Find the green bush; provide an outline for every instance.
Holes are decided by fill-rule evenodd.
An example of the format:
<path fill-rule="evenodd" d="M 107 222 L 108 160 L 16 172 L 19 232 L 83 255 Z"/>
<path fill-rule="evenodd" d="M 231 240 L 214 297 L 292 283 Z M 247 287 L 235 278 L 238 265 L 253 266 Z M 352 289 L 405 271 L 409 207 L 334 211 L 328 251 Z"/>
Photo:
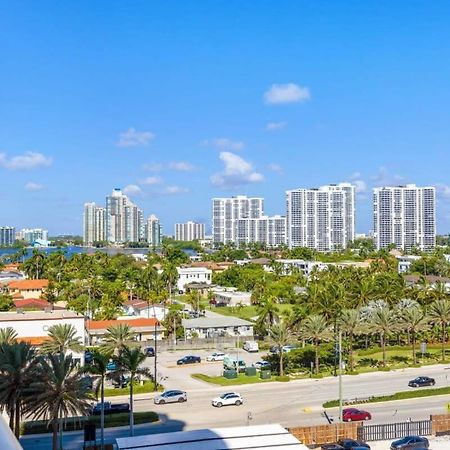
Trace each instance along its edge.
<path fill-rule="evenodd" d="M 290 377 L 286 375 L 282 375 L 284 376 L 277 376 L 275 377 L 275 381 L 284 382 L 288 382 L 290 381 Z"/>
<path fill-rule="evenodd" d="M 391 370 L 390 367 L 386 366 L 379 366 L 378 369 L 378 371 L 386 371 L 386 372 Z"/>

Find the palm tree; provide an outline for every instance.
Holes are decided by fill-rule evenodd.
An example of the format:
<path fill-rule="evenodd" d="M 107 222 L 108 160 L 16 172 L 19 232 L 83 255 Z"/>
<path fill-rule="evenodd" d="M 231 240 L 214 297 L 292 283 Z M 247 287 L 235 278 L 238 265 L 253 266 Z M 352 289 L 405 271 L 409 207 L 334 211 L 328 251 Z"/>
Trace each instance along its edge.
<path fill-rule="evenodd" d="M 22 414 L 25 400 L 29 394 L 29 388 L 30 382 L 36 377 L 36 364 L 37 360 L 35 351 L 31 345 L 27 343 L 11 343 L 13 344 L 3 343 L 0 346 L 0 405 L 7 411 L 10 418 L 9 424 L 16 437 L 19 438 L 20 432 L 20 421 Z"/>
<path fill-rule="evenodd" d="M 429 328 L 429 318 L 425 314 L 424 310 L 418 305 L 408 308 L 402 309 L 401 314 L 401 318 L 404 324 L 406 329 L 411 335 L 413 358 L 413 362 L 414 366 L 417 362 L 416 351 L 416 336 L 417 332 L 424 331 Z"/>
<path fill-rule="evenodd" d="M 116 360 L 118 364 L 118 369 L 115 371 L 119 376 L 125 373 L 130 373 L 130 381 L 129 385 L 130 389 L 130 436 L 134 436 L 134 427 L 133 404 L 133 388 L 136 375 L 142 376 L 150 378 L 150 369 L 141 367 L 141 365 L 146 359 L 146 355 L 137 347 L 133 348 L 125 347 L 120 356 Z"/>
<path fill-rule="evenodd" d="M 7 344 L 11 345 L 17 342 L 17 333 L 13 327 L 6 327 L 8 328 L 4 328 L 0 329 L 0 344 Z"/>
<path fill-rule="evenodd" d="M 351 372 L 354 368 L 353 349 L 353 340 L 355 335 L 361 333 L 361 325 L 362 321 L 360 311 L 356 309 L 346 309 L 341 312 L 340 318 L 339 316 L 338 321 L 338 328 L 347 336 L 348 340 L 348 344 L 349 366 Z"/>
<path fill-rule="evenodd" d="M 48 336 L 42 346 L 42 351 L 45 353 L 54 353 L 65 354 L 68 350 L 79 352 L 82 348 L 81 338 L 77 336 L 77 330 L 72 324 L 57 324 L 50 327 L 48 331 Z"/>
<path fill-rule="evenodd" d="M 107 353 L 110 353 L 119 356 L 125 349 L 131 345 L 135 345 L 134 336 L 135 338 L 135 333 L 131 329 L 131 327 L 127 324 L 118 323 L 117 325 L 110 326 L 107 330 L 104 337 L 102 345 L 103 350 Z"/>
<path fill-rule="evenodd" d="M 450 301 L 440 299 L 442 300 L 435 300 L 430 306 L 429 313 L 429 317 L 432 322 L 440 326 L 442 331 L 442 361 L 446 360 L 445 359 L 445 352 L 446 332 L 446 328 L 450 322 Z"/>
<path fill-rule="evenodd" d="M 258 325 L 262 328 L 269 327 L 269 328 L 275 324 L 279 318 L 279 308 L 276 302 L 276 298 L 272 295 L 266 294 L 257 308 L 258 313 L 258 317 L 257 321 Z"/>
<path fill-rule="evenodd" d="M 52 446 L 53 450 L 58 450 L 58 441 L 57 436 L 58 430 L 62 431 L 63 424 L 61 419 L 71 416 L 87 415 L 90 407 L 90 402 L 92 398 L 89 388 L 83 379 L 82 372 L 77 369 L 77 365 L 71 355 L 59 354 L 51 354 L 39 360 L 39 375 L 34 382 L 30 383 L 30 391 L 34 393 L 28 399 L 24 412 L 32 415 L 33 419 L 47 419 L 51 425 L 53 433 Z"/>
<path fill-rule="evenodd" d="M 33 249 L 32 256 L 21 265 L 21 269 L 26 273 L 29 278 L 34 279 L 38 279 L 44 275 L 45 268 L 46 262 L 46 257 L 43 253 L 36 249 Z"/>
<path fill-rule="evenodd" d="M 104 390 L 105 380 L 107 372 L 107 366 L 109 362 L 110 356 L 109 354 L 98 352 L 100 351 L 93 351 L 93 356 L 92 363 L 83 367 L 81 370 L 83 373 L 87 373 L 97 377 L 98 381 L 96 388 L 96 395 L 98 398 L 98 392 L 100 389 L 101 409 L 100 417 L 101 437 L 101 450 L 105 449 L 104 448 L 104 428 L 105 424 L 104 405 Z"/>
<path fill-rule="evenodd" d="M 389 335 L 398 329 L 398 320 L 396 316 L 392 310 L 387 307 L 383 307 L 381 308 L 377 308 L 373 310 L 369 320 L 370 320 L 369 326 L 373 334 L 379 334 L 380 338 L 380 343 L 382 348 L 383 358 L 383 366 L 387 365 L 386 364 L 386 341 Z"/>
<path fill-rule="evenodd" d="M 315 371 L 317 375 L 319 372 L 319 345 L 321 341 L 326 341 L 332 339 L 332 333 L 328 325 L 324 316 L 317 314 L 312 314 L 306 318 L 301 326 L 300 334 L 303 339 L 310 340 L 312 341 L 315 348 Z"/>
<path fill-rule="evenodd" d="M 284 322 L 279 322 L 281 323 L 273 325 L 268 329 L 269 335 L 269 341 L 278 349 L 279 361 L 279 366 L 280 376 L 284 376 L 284 371 L 283 360 L 284 354 L 283 347 L 288 344 L 292 336 L 291 328 Z"/>

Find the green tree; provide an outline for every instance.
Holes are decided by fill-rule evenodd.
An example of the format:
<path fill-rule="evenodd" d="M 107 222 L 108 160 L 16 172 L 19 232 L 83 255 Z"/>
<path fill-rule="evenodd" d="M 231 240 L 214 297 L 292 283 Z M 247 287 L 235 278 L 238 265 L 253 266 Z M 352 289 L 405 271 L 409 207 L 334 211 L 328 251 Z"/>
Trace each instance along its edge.
<path fill-rule="evenodd" d="M 62 419 L 71 416 L 84 416 L 88 414 L 92 397 L 89 388 L 71 355 L 61 354 L 50 354 L 45 358 L 41 358 L 39 364 L 39 375 L 30 385 L 30 390 L 33 394 L 29 396 L 24 412 L 30 415 L 35 419 L 46 419 L 52 427 L 53 434 L 52 445 L 53 450 L 58 450 L 58 441 L 57 437 L 58 429 L 62 432 Z"/>
<path fill-rule="evenodd" d="M 8 311 L 12 309 L 13 309 L 14 305 L 13 299 L 12 299 L 11 295 L 10 295 L 6 293 L 0 293 L 0 311 Z"/>
<path fill-rule="evenodd" d="M 119 376 L 125 373 L 130 373 L 130 381 L 129 385 L 130 391 L 130 435 L 134 436 L 133 393 L 134 382 L 135 382 L 137 376 L 150 378 L 150 370 L 147 368 L 141 367 L 146 360 L 146 356 L 139 347 L 131 348 L 125 347 L 120 356 L 116 360 L 118 364 L 117 372 Z"/>
<path fill-rule="evenodd" d="M 76 328 L 70 324 L 55 324 L 49 328 L 47 337 L 42 346 L 42 351 L 48 354 L 52 353 L 63 354 L 67 353 L 69 350 L 79 352 L 83 348 L 80 337 L 78 337 Z"/>
<path fill-rule="evenodd" d="M 304 339 L 312 341 L 314 346 L 315 352 L 315 371 L 317 375 L 319 372 L 319 346 L 321 342 L 330 340 L 332 337 L 332 333 L 330 328 L 324 316 L 317 314 L 312 314 L 307 317 L 302 324 L 300 330 L 300 336 Z"/>
<path fill-rule="evenodd" d="M 352 372 L 354 368 L 353 347 L 354 337 L 361 332 L 361 328 L 362 322 L 359 310 L 355 309 L 344 309 L 341 313 L 338 320 L 338 329 L 344 333 L 348 340 L 348 348 L 349 368 Z"/>
<path fill-rule="evenodd" d="M 13 344 L 3 343 L 0 346 L 0 405 L 7 410 L 10 420 L 10 428 L 19 439 L 20 431 L 20 420 L 22 416 L 24 405 L 28 396 L 32 394 L 29 390 L 29 386 L 32 380 L 36 378 L 36 355 L 35 351 L 31 345 L 27 343 L 11 343 Z"/>
<path fill-rule="evenodd" d="M 441 356 L 443 362 L 445 358 L 446 329 L 450 322 L 450 301 L 446 300 L 436 300 L 430 305 L 429 312 L 429 317 L 431 322 L 441 327 L 442 337 L 442 345 Z"/>
<path fill-rule="evenodd" d="M 391 334 L 399 329 L 398 323 L 398 319 L 392 310 L 387 307 L 380 308 L 375 308 L 370 316 L 370 320 L 369 325 L 370 329 L 373 334 L 378 334 L 380 338 L 380 344 L 382 349 L 383 359 L 383 366 L 385 366 L 387 361 L 386 354 L 386 342 L 388 338 Z"/>
<path fill-rule="evenodd" d="M 136 344 L 135 339 L 135 333 L 131 329 L 130 325 L 123 323 L 119 323 L 116 325 L 110 326 L 106 332 L 101 346 L 104 352 L 112 354 L 119 356 L 126 348 Z"/>
<path fill-rule="evenodd" d="M 17 341 L 17 333 L 13 327 L 9 327 L 5 328 L 1 328 L 0 331 L 0 344 L 7 344 L 11 345 L 16 343 Z"/>
<path fill-rule="evenodd" d="M 419 305 L 403 309 L 400 313 L 402 322 L 405 328 L 411 336 L 412 347 L 413 361 L 414 366 L 417 362 L 416 349 L 416 337 L 417 333 L 429 329 L 429 319 L 426 315 L 423 309 Z"/>
<path fill-rule="evenodd" d="M 268 329 L 269 337 L 269 342 L 276 347 L 278 351 L 280 376 L 284 376 L 284 367 L 283 363 L 284 355 L 283 347 L 289 343 L 292 338 L 292 331 L 289 327 L 285 322 L 281 322 L 278 324 L 273 325 Z"/>

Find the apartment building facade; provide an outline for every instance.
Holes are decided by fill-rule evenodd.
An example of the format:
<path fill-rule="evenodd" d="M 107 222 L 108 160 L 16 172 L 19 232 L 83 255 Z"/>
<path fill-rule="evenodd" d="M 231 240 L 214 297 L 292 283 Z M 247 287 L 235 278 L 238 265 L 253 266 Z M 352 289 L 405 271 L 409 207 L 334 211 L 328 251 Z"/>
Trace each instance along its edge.
<path fill-rule="evenodd" d="M 189 221 L 185 223 L 175 223 L 175 240 L 180 241 L 184 241 L 203 240 L 205 237 L 205 224 Z"/>
<path fill-rule="evenodd" d="M 14 244 L 16 237 L 15 228 L 10 226 L 1 226 L 0 229 L 0 246 L 11 246 Z"/>

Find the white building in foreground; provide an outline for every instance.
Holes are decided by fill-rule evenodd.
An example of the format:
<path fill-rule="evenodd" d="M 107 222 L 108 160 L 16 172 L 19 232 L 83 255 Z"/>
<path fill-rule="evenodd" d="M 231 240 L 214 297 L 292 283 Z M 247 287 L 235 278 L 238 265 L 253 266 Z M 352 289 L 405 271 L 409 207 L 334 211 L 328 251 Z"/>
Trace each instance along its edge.
<path fill-rule="evenodd" d="M 200 283 L 210 285 L 212 281 L 212 270 L 202 267 L 187 267 L 185 268 L 181 267 L 177 267 L 178 276 L 177 285 L 177 289 L 179 293 L 184 293 L 186 289 L 185 288 L 186 284 L 196 283 Z"/>
<path fill-rule="evenodd" d="M 430 251 L 435 247 L 436 239 L 435 198 L 435 187 L 417 187 L 414 183 L 403 186 L 374 188 L 373 193 L 373 203 L 374 237 L 377 250 L 387 247 L 392 244 L 397 248 L 409 252 L 412 248 L 416 247 L 423 251 Z"/>

